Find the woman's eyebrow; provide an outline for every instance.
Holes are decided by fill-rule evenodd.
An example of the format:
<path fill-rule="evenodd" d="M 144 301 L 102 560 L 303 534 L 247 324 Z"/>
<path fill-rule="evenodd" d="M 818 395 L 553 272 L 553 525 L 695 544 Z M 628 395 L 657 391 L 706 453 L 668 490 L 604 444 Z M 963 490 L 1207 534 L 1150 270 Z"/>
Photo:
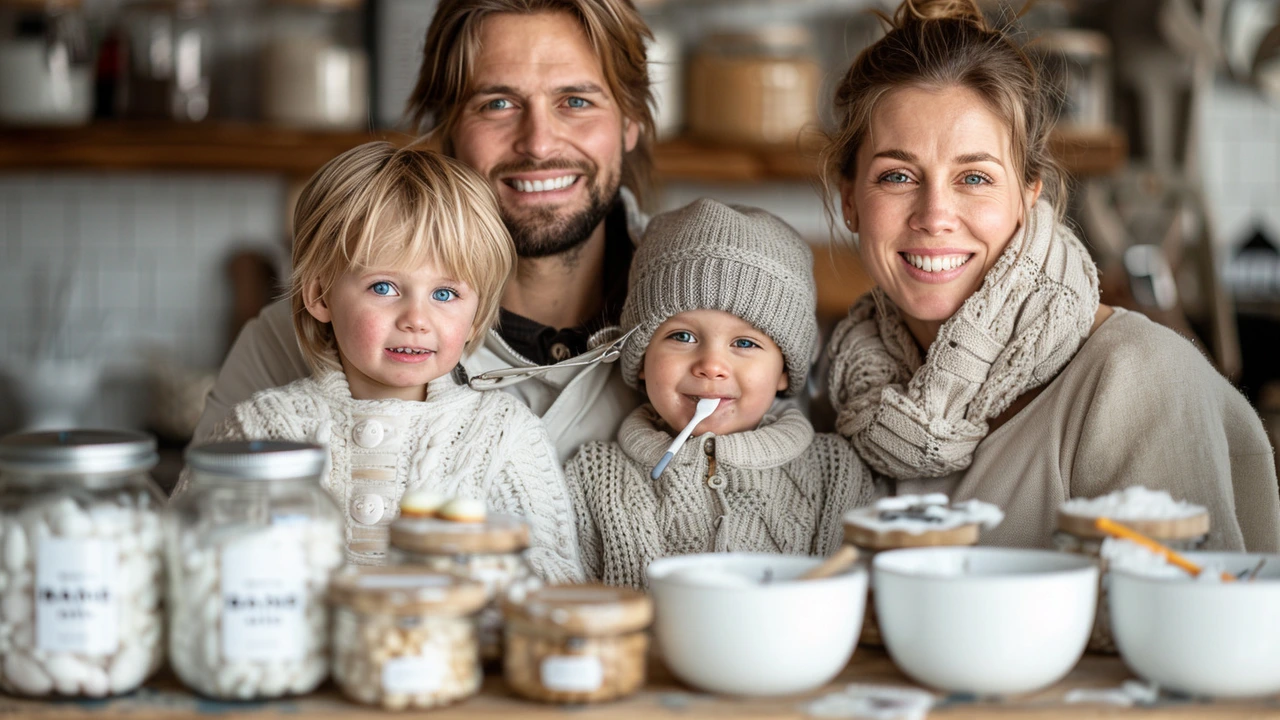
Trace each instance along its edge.
<path fill-rule="evenodd" d="M 976 152 L 957 156 L 954 161 L 958 164 L 967 164 L 981 162 L 990 162 L 1000 164 L 1002 163 L 997 157 L 985 152 Z"/>

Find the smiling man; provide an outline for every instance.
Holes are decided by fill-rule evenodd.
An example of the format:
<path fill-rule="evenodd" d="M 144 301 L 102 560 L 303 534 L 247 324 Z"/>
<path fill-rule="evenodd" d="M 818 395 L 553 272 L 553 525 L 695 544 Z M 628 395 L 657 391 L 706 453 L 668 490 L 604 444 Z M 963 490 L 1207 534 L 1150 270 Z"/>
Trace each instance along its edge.
<path fill-rule="evenodd" d="M 612 365 L 593 361 L 613 348 L 634 245 L 648 220 L 637 208 L 649 184 L 653 122 L 644 43 L 649 31 L 629 0 L 441 0 L 427 33 L 418 80 L 408 110 L 425 137 L 490 181 L 519 255 L 516 272 L 503 293 L 499 325 L 462 364 L 477 388 L 503 388 L 525 401 L 543 420 L 563 462 L 585 441 L 611 438 L 624 416 L 641 402 Z M 259 390 L 284 384 L 308 374 L 293 333 L 288 301 L 273 303 L 245 327 L 224 364 L 195 434 L 200 442 L 229 408 Z"/>

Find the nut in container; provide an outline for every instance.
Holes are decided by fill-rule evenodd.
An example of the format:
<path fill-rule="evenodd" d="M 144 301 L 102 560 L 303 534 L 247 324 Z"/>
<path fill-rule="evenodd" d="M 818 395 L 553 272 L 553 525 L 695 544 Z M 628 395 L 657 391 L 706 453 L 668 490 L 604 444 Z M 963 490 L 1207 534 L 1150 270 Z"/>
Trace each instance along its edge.
<path fill-rule="evenodd" d="M 505 680 L 516 693 L 535 700 L 554 703 L 589 703 L 613 700 L 635 693 L 645 680 L 649 639 L 646 630 L 653 619 L 652 600 L 637 590 L 592 585 L 555 585 L 531 591 L 521 598 L 514 592 L 504 603 L 506 629 Z"/>
<path fill-rule="evenodd" d="M 335 575 L 329 598 L 336 609 L 333 636 L 334 678 L 344 695 L 357 702 L 389 710 L 424 709 L 448 705 L 477 693 L 481 679 L 474 615 L 486 604 L 486 589 L 479 583 L 449 574 L 432 572 L 408 566 L 394 567 L 349 566 Z"/>
<path fill-rule="evenodd" d="M 502 656 L 502 632 L 503 620 L 499 600 L 509 590 L 518 586 L 528 590 L 539 583 L 522 556 L 529 543 L 528 525 L 518 517 L 503 515 L 475 515 L 465 520 L 455 519 L 447 512 L 443 518 L 436 513 L 428 517 L 416 512 L 410 503 L 402 503 L 401 516 L 391 527 L 390 561 L 395 565 L 412 565 L 438 572 L 449 573 L 476 581 L 485 588 L 487 601 L 478 618 L 480 653 L 483 662 L 498 661 Z"/>

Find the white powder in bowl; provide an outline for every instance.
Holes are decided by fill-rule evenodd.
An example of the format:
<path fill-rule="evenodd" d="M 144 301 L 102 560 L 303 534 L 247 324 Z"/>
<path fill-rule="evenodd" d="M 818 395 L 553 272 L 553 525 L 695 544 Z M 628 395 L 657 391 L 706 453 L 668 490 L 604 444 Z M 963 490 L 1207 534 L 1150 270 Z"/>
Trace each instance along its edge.
<path fill-rule="evenodd" d="M 1106 538 L 1100 547 L 1100 556 L 1107 561 L 1109 569 L 1125 571 L 1146 577 L 1182 579 L 1187 580 L 1193 579 L 1189 573 L 1181 568 L 1166 561 L 1164 557 L 1143 546 L 1128 540 L 1116 538 Z M 1203 566 L 1199 575 L 1194 580 L 1207 583 L 1222 583 L 1223 568 L 1211 563 Z"/>
<path fill-rule="evenodd" d="M 1069 514 L 1088 517 L 1106 517 L 1117 520 L 1163 520 L 1193 517 L 1207 512 L 1204 507 L 1175 499 L 1166 491 L 1148 489 L 1142 486 L 1134 486 L 1096 498 L 1077 498 L 1066 501 L 1061 507 L 1062 511 Z"/>

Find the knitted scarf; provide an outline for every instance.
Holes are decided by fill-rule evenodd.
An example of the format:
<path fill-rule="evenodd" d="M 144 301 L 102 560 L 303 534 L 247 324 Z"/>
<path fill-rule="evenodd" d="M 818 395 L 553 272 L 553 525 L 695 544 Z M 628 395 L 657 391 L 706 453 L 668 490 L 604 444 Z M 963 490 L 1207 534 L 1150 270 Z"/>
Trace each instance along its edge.
<path fill-rule="evenodd" d="M 900 311 L 878 287 L 859 300 L 836 329 L 831 340 L 831 400 L 838 413 L 837 428 L 876 472 L 898 479 L 945 476 L 969 466 L 976 448 L 989 432 L 988 422 L 1024 393 L 1050 381 L 1070 361 L 1089 334 L 1099 302 L 1097 268 L 1085 248 L 1068 227 L 1058 223 L 1048 202 L 1039 201 L 984 279 L 981 286 L 940 329 L 923 362 L 917 344 L 904 322 Z"/>

